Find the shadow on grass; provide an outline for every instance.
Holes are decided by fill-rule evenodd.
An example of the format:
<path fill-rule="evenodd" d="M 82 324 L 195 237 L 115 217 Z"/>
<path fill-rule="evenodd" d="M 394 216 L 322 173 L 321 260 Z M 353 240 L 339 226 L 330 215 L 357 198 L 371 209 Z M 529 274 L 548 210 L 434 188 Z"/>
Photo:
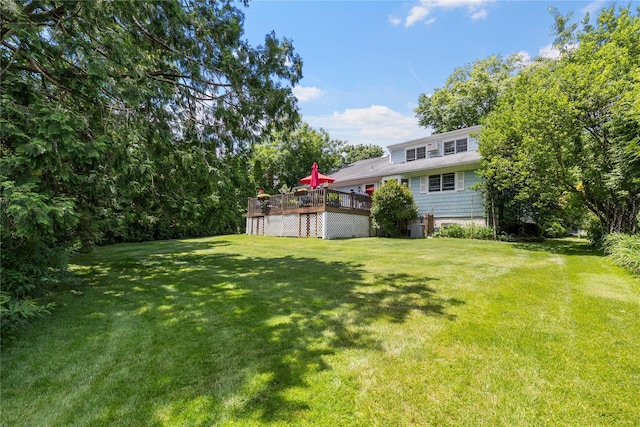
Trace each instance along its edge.
<path fill-rule="evenodd" d="M 91 300 L 91 308 L 84 316 L 103 319 L 84 332 L 88 341 L 103 343 L 113 355 L 101 369 L 119 371 L 112 365 L 131 359 L 128 381 L 139 385 L 137 390 L 123 390 L 122 395 L 133 393 L 153 396 L 156 403 L 145 413 L 128 414 L 135 420 L 151 422 L 163 413 L 173 416 L 187 410 L 190 402 L 198 400 L 210 417 L 206 422 L 226 420 L 285 421 L 309 409 L 310 399 L 305 398 L 309 376 L 331 369 L 326 358 L 343 349 L 381 349 L 381 344 L 368 326 L 379 320 L 402 324 L 413 311 L 454 321 L 456 316 L 447 313 L 447 307 L 463 304 L 461 300 L 441 298 L 433 285 L 436 279 L 405 274 L 380 275 L 367 280 L 361 265 L 290 256 L 253 258 L 231 253 L 194 253 L 203 249 L 216 249 L 210 244 L 175 242 L 149 254 L 150 247 L 121 247 L 108 257 L 79 266 L 77 273 L 83 280 L 85 293 Z M 123 403 L 116 394 L 94 390 L 103 399 L 100 403 L 122 411 Z M 121 328 L 118 343 L 114 338 L 114 328 Z M 143 407 L 133 407 L 131 411 L 142 411 Z M 332 395 L 331 388 L 323 392 Z"/>
<path fill-rule="evenodd" d="M 565 238 L 561 239 L 549 239 L 542 242 L 526 242 L 512 243 L 515 248 L 539 252 L 541 251 L 570 256 L 604 256 L 604 254 L 591 246 L 587 240 L 575 238 Z"/>

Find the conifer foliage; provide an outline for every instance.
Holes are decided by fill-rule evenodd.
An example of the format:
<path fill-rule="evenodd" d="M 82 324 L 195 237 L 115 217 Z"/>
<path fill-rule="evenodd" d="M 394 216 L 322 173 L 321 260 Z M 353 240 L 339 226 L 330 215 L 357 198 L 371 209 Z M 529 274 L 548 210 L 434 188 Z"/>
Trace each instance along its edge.
<path fill-rule="evenodd" d="M 37 310 L 29 298 L 40 295 L 64 271 L 69 251 L 94 244 L 216 234 L 237 230 L 248 188 L 246 148 L 263 134 L 298 120 L 296 103 L 290 88 L 301 78 L 302 63 L 289 40 L 267 34 L 263 45 L 252 47 L 243 38 L 243 12 L 230 1 L 174 0 L 136 2 L 112 1 L 7 1 L 0 3 L 0 81 L 0 152 L 2 271 L 2 329 L 11 327 L 9 312 L 18 318 L 32 315 Z"/>

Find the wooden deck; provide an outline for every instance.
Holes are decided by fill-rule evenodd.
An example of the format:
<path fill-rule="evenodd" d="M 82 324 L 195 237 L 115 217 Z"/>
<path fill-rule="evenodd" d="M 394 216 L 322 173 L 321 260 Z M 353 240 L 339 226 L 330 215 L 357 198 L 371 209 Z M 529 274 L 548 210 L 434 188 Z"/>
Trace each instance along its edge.
<path fill-rule="evenodd" d="M 303 214 L 323 212 L 342 212 L 359 215 L 369 216 L 371 205 L 371 197 L 365 194 L 353 193 L 347 193 L 325 188 L 319 189 L 272 195 L 267 200 L 256 198 L 249 198 L 248 203 L 247 217 L 256 217 L 270 215 L 297 214 Z"/>

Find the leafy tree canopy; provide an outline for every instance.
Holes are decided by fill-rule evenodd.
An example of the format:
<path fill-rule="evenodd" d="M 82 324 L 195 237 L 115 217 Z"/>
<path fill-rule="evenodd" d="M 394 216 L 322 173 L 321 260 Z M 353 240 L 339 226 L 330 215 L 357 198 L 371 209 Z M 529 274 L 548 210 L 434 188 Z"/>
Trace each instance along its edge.
<path fill-rule="evenodd" d="M 506 81 L 511 77 L 517 66 L 520 57 L 512 56 L 504 58 L 498 54 L 487 58 L 478 60 L 468 65 L 457 69 L 449 76 L 444 87 L 435 89 L 433 95 L 421 94 L 418 100 L 419 106 L 414 110 L 421 126 L 432 128 L 434 132 L 440 133 L 477 125 L 495 106 Z"/>
<path fill-rule="evenodd" d="M 611 7 L 602 11 L 594 26 L 585 21 L 581 27 L 567 25 L 568 17 L 557 17 L 558 44 L 573 40 L 578 44 L 560 46 L 564 52 L 559 59 L 535 63 L 519 74 L 507 87 L 494 110 L 490 113 L 481 132 L 480 150 L 485 160 L 482 173 L 491 200 L 500 204 L 516 201 L 529 208 L 525 213 L 533 218 L 548 217 L 550 212 L 562 206 L 567 197 L 576 198 L 597 217 L 606 231 L 636 231 L 635 217 L 640 209 L 640 121 L 637 113 L 640 60 L 640 18 L 627 7 L 617 11 Z"/>
<path fill-rule="evenodd" d="M 356 145 L 345 145 L 342 150 L 344 154 L 344 164 L 345 166 L 356 162 L 360 160 L 370 159 L 384 156 L 384 150 L 379 146 L 371 144 L 366 145 L 362 144 Z"/>
<path fill-rule="evenodd" d="M 254 147 L 252 158 L 251 176 L 256 187 L 269 192 L 275 192 L 284 185 L 290 188 L 299 185 L 299 180 L 311 173 L 311 169 L 314 162 L 318 164 L 319 171 L 326 174 L 335 171 L 342 165 L 341 149 L 343 142 L 331 139 L 328 133 L 324 129 L 316 130 L 306 123 L 301 123 L 291 131 L 274 131 L 259 144 Z"/>

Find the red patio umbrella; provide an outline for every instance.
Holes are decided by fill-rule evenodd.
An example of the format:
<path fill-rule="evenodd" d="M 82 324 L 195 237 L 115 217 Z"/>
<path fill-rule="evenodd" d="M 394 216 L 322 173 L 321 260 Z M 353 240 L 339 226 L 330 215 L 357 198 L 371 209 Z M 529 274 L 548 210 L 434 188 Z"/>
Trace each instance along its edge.
<path fill-rule="evenodd" d="M 312 166 L 312 171 L 310 185 L 313 189 L 314 188 L 320 185 L 319 181 L 319 177 L 318 166 L 316 162 L 314 162 Z"/>
<path fill-rule="evenodd" d="M 336 180 L 334 178 L 327 176 L 318 172 L 318 167 L 316 162 L 314 162 L 312 168 L 312 174 L 298 181 L 302 184 L 309 184 L 313 189 L 324 183 L 332 183 Z"/>

